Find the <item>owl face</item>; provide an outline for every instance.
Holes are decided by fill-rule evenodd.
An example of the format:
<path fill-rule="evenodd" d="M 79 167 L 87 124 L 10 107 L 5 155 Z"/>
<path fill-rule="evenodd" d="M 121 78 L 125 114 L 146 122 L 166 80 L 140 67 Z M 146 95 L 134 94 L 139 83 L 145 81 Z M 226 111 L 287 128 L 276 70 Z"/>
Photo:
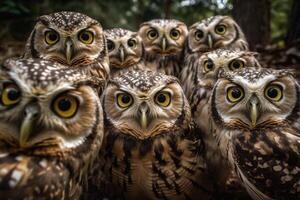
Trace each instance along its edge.
<path fill-rule="evenodd" d="M 156 19 L 157 20 L 152 20 L 144 23 L 140 25 L 140 28 L 138 32 L 143 41 L 144 46 L 146 53 L 152 54 L 171 55 L 175 55 L 179 53 L 183 50 L 184 44 L 188 31 L 186 25 L 182 22 L 176 20 Z"/>
<path fill-rule="evenodd" d="M 137 63 L 141 60 L 143 50 L 142 43 L 141 39 L 136 32 L 134 32 L 127 30 L 119 28 L 113 28 L 115 29 L 105 30 L 105 34 L 107 41 L 108 53 L 109 55 L 110 65 L 119 68 L 125 68 L 133 65 Z"/>
<path fill-rule="evenodd" d="M 252 52 L 245 51 L 233 50 L 218 49 L 211 52 L 208 52 L 202 55 L 198 60 L 198 65 L 195 66 L 200 66 L 200 69 L 195 69 L 198 70 L 199 77 L 201 81 L 205 82 L 207 86 L 213 87 L 216 82 L 218 78 L 218 75 L 221 69 L 227 71 L 233 71 L 240 70 L 244 68 L 253 67 L 257 68 L 261 67 L 255 57 L 256 53 Z"/>
<path fill-rule="evenodd" d="M 298 85 L 294 79 L 288 71 L 281 70 L 279 71 L 268 69 L 260 69 L 246 68 L 246 69 L 234 72 L 223 72 L 220 77 L 214 88 L 212 98 L 212 113 L 215 117 L 215 119 L 219 119 L 225 126 L 233 128 L 242 128 L 253 129 L 262 126 L 266 126 L 280 123 L 286 121 L 291 114 L 296 105 L 297 101 Z"/>
<path fill-rule="evenodd" d="M 69 12 L 59 12 L 39 17 L 28 41 L 29 49 L 30 52 L 34 58 L 41 58 L 58 62 L 65 65 L 73 66 L 90 64 L 96 59 L 105 51 L 105 40 L 103 36 L 103 31 L 101 25 L 95 20 L 81 13 Z"/>
<path fill-rule="evenodd" d="M 96 134 L 99 129 L 99 115 L 101 111 L 101 107 L 99 99 L 95 89 L 100 82 L 94 79 L 92 80 L 83 73 L 70 69 L 65 71 L 63 67 L 50 61 L 27 59 L 28 60 L 19 59 L 6 61 L 0 72 L 0 93 L 1 97 L 0 108 L 0 148 L 4 145 L 21 151 L 33 149 L 33 154 L 56 155 L 63 152 L 69 151 L 83 144 L 91 135 Z"/>
<path fill-rule="evenodd" d="M 169 131 L 178 125 L 177 122 L 181 116 L 190 119 L 190 115 L 189 108 L 182 90 L 176 78 L 158 73 L 147 71 L 135 70 L 137 71 L 129 71 L 114 79 L 109 83 L 104 95 L 104 109 L 107 119 L 124 134 L 128 134 L 139 139 L 144 139 L 158 135 Z"/>
<path fill-rule="evenodd" d="M 235 21 L 231 17 L 227 16 L 214 16 L 209 18 L 208 18 L 196 23 L 189 27 L 188 42 L 188 49 L 192 52 L 205 52 L 210 51 L 214 49 L 231 46 L 243 50 L 247 50 L 248 46 L 244 35 L 242 31 Z M 238 40 L 242 40 L 244 42 L 239 43 Z"/>

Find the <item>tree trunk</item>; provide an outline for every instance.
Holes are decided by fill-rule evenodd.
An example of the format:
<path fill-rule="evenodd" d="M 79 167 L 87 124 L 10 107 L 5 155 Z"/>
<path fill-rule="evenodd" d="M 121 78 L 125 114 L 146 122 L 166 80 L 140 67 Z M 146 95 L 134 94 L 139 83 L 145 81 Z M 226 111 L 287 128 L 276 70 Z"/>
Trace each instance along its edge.
<path fill-rule="evenodd" d="M 164 13 L 165 11 L 165 19 L 170 19 L 171 15 L 171 10 L 172 0 L 165 0 Z"/>
<path fill-rule="evenodd" d="M 298 39 L 300 39 L 300 1 L 298 0 L 294 0 L 293 3 L 290 15 L 289 16 L 289 26 L 287 35 L 286 39 L 286 43 L 287 45 L 291 44 Z"/>
<path fill-rule="evenodd" d="M 244 0 L 233 0 L 233 8 L 232 13 L 233 17 L 241 27 L 249 43 L 250 49 L 254 50 L 259 47 L 265 47 L 270 41 L 270 18 L 271 4 L 270 0 L 250 0 L 252 1 Z"/>

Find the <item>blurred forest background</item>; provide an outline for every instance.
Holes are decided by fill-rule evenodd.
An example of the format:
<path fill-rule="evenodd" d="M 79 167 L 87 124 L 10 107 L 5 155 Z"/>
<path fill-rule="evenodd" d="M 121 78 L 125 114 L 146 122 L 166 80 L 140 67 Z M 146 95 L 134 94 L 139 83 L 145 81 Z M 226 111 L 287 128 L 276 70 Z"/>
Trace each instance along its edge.
<path fill-rule="evenodd" d="M 196 0 L 116 0 L 112 1 L 102 0 L 19 0 L 0 0 L 0 54 L 17 54 L 18 50 L 22 49 L 25 41 L 33 27 L 36 18 L 41 15 L 59 11 L 75 11 L 84 13 L 96 19 L 106 28 L 120 27 L 132 30 L 137 30 L 141 22 L 156 18 L 174 18 L 184 21 L 188 26 L 204 18 L 215 15 L 231 15 L 240 25 L 245 33 L 252 50 L 256 50 L 273 54 L 277 54 L 281 49 L 285 49 L 296 44 L 296 48 L 300 48 L 300 0 Z"/>

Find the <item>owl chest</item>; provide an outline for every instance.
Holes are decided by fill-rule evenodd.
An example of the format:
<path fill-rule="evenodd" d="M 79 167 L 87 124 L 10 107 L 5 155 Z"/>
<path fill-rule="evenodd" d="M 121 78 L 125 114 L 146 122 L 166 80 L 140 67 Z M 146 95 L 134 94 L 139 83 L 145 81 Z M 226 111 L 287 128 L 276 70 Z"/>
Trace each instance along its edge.
<path fill-rule="evenodd" d="M 145 62 L 147 68 L 151 70 L 151 71 L 155 71 L 169 75 L 178 76 L 180 72 L 181 71 L 180 66 L 178 59 L 175 58 L 177 57 L 169 57 L 171 58 L 166 57 L 162 57 L 154 60 L 149 60 Z"/>

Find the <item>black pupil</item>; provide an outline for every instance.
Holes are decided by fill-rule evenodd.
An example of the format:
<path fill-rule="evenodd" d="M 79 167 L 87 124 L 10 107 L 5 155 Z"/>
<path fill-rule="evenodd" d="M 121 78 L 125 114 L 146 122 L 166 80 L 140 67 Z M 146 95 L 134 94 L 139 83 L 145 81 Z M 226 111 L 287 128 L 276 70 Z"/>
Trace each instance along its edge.
<path fill-rule="evenodd" d="M 7 94 L 9 99 L 13 101 L 17 100 L 19 98 L 20 94 L 21 93 L 17 90 L 15 89 L 11 89 L 7 92 L 9 93 Z"/>
<path fill-rule="evenodd" d="M 178 36 L 178 32 L 176 31 L 172 31 L 172 35 L 173 37 L 177 37 Z"/>
<path fill-rule="evenodd" d="M 59 101 L 58 106 L 61 111 L 68 111 L 70 109 L 71 105 L 71 104 L 70 100 L 66 99 L 63 99 Z"/>
<path fill-rule="evenodd" d="M 129 40 L 128 42 L 128 46 L 133 47 L 135 43 L 133 40 Z"/>
<path fill-rule="evenodd" d="M 156 32 L 155 31 L 151 31 L 150 34 L 150 35 L 152 38 L 157 36 Z"/>
<path fill-rule="evenodd" d="M 107 44 L 108 50 L 112 50 L 114 48 L 114 44 L 110 41 L 109 40 Z"/>
<path fill-rule="evenodd" d="M 130 101 L 130 97 L 126 95 L 123 95 L 122 97 L 122 101 L 124 104 L 128 104 Z"/>
<path fill-rule="evenodd" d="M 213 67 L 213 63 L 211 61 L 207 61 L 207 67 L 208 69 L 212 69 Z"/>
<path fill-rule="evenodd" d="M 158 102 L 163 103 L 166 101 L 166 96 L 163 94 L 159 94 L 157 98 Z"/>
<path fill-rule="evenodd" d="M 52 41 L 56 41 L 57 39 L 57 35 L 54 33 L 50 33 L 48 36 L 48 38 Z"/>
<path fill-rule="evenodd" d="M 203 36 L 203 32 L 202 31 L 198 31 L 196 34 L 197 38 L 202 38 Z"/>
<path fill-rule="evenodd" d="M 267 93 L 270 98 L 276 98 L 278 94 L 278 93 L 277 89 L 273 88 L 270 88 Z"/>
<path fill-rule="evenodd" d="M 234 62 L 233 64 L 233 68 L 237 69 L 240 68 L 240 63 L 238 62 Z"/>
<path fill-rule="evenodd" d="M 218 32 L 223 32 L 224 31 L 224 27 L 222 26 L 221 26 L 217 28 Z"/>
<path fill-rule="evenodd" d="M 233 98 L 237 99 L 241 97 L 241 91 L 238 89 L 233 89 L 231 93 L 231 94 Z"/>
<path fill-rule="evenodd" d="M 81 36 L 82 40 L 86 41 L 89 40 L 90 36 L 86 33 L 82 33 Z"/>

